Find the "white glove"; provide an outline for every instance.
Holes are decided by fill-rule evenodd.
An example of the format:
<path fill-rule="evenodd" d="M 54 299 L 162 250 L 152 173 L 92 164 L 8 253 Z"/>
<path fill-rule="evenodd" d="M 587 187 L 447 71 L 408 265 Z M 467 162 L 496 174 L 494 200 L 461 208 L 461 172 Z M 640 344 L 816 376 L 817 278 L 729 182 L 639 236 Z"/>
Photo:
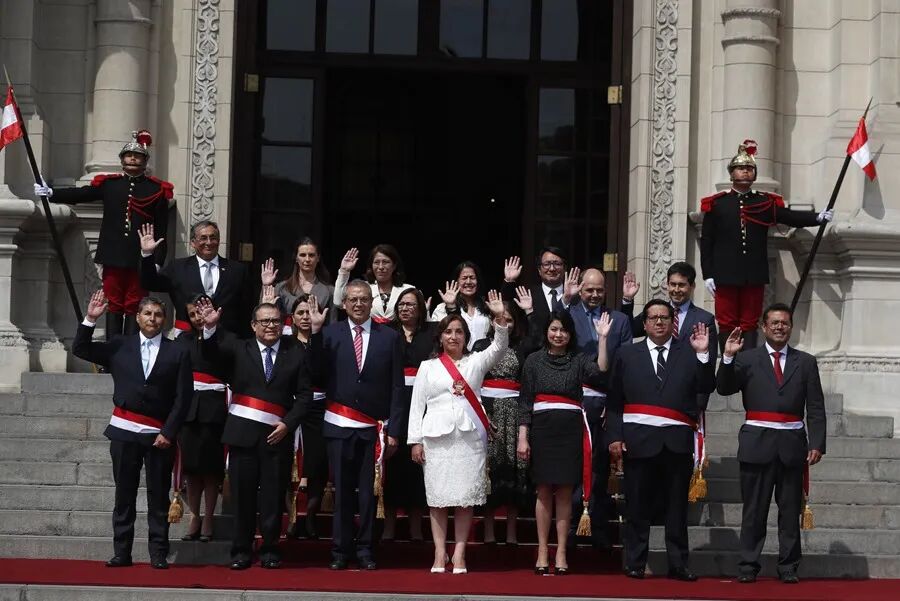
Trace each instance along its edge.
<path fill-rule="evenodd" d="M 34 192 L 37 197 L 45 196 L 50 199 L 53 195 L 53 190 L 43 180 L 41 184 L 35 183 L 34 186 Z"/>
<path fill-rule="evenodd" d="M 817 221 L 820 223 L 827 222 L 832 222 L 834 213 L 832 209 L 827 209 L 820 212 L 817 217 Z"/>
<path fill-rule="evenodd" d="M 716 290 L 716 286 L 713 278 L 709 278 L 704 280 L 705 285 L 706 289 L 710 295 L 715 295 Z"/>

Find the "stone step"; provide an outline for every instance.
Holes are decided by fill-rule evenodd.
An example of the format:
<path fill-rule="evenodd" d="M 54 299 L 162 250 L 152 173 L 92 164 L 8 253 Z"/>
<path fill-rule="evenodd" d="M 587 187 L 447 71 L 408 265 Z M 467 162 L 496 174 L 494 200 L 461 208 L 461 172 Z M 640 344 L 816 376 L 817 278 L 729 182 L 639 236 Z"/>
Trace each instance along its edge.
<path fill-rule="evenodd" d="M 114 505 L 115 491 L 112 486 L 51 485 L 11 484 L 0 484 L 0 510 L 59 511 L 87 511 L 110 512 Z M 137 505 L 139 513 L 147 507 L 145 489 L 140 486 L 137 496 Z M 217 514 L 222 512 L 223 500 L 220 494 L 216 508 Z"/>
<path fill-rule="evenodd" d="M 811 505 L 816 526 L 821 528 L 872 529 L 900 529 L 900 505 L 865 505 L 843 504 L 823 504 L 813 503 Z M 739 527 L 741 523 L 742 503 L 724 503 L 717 501 L 703 501 L 689 505 L 688 518 L 690 525 L 715 527 L 720 526 Z M 768 523 L 771 528 L 777 527 L 778 510 L 773 501 L 768 514 Z"/>
<path fill-rule="evenodd" d="M 826 432 L 829 437 L 839 436 L 848 437 L 879 438 L 892 438 L 894 429 L 893 419 L 889 417 L 853 415 L 844 414 L 842 415 L 831 415 L 827 417 Z M 709 412 L 706 416 L 706 434 L 737 434 L 745 420 L 744 412 Z"/>
<path fill-rule="evenodd" d="M 11 461 L 60 461 L 98 463 L 110 463 L 109 440 L 91 440 L 87 441 L 59 439 L 35 438 L 27 439 L 0 437 L 0 458 Z"/>
<path fill-rule="evenodd" d="M 109 418 L 113 408 L 112 394 L 103 395 L 95 394 L 57 393 L 53 394 L 44 393 L 40 394 L 23 394 L 24 409 L 18 415 L 55 417 L 64 416 L 70 417 Z"/>
<path fill-rule="evenodd" d="M 105 560 L 112 556 L 113 550 L 111 533 L 104 537 L 54 536 L 21 536 L 0 534 L 0 557 L 37 558 L 62 558 L 96 560 Z M 174 541 L 170 536 L 170 548 L 169 561 L 179 564 L 207 564 L 224 565 L 229 562 L 230 541 L 214 540 L 207 543 Z M 133 560 L 137 562 L 149 562 L 149 556 L 146 537 L 135 537 L 132 550 Z"/>
<path fill-rule="evenodd" d="M 900 530 L 873 530 L 816 528 L 814 529 L 801 531 L 802 547 L 804 553 L 822 553 L 837 552 L 867 555 L 897 555 L 900 551 Z M 691 549 L 718 550 L 732 551 L 739 549 L 739 527 L 714 527 L 694 526 L 689 528 L 689 543 Z M 665 550 L 664 532 L 662 527 L 653 527 L 651 531 L 650 541 L 651 549 L 658 550 Z M 777 553 L 778 549 L 777 529 L 769 528 L 763 552 Z"/>
<path fill-rule="evenodd" d="M 882 481 L 893 482 L 900 482 L 900 460 L 891 460 L 835 458 L 826 455 L 825 459 L 812 468 L 813 480 L 860 482 Z M 735 457 L 718 458 L 710 458 L 710 463 L 704 474 L 709 478 L 718 478 L 735 479 L 739 477 L 739 463 Z"/>
<path fill-rule="evenodd" d="M 710 397 L 706 412 L 738 412 L 743 414 L 744 410 L 741 394 L 723 396 L 715 393 Z M 825 408 L 827 414 L 841 414 L 843 411 L 843 394 L 825 394 Z"/>
<path fill-rule="evenodd" d="M 837 504 L 900 505 L 900 484 L 892 482 L 870 482 L 862 484 L 856 482 L 822 481 L 816 479 L 814 466 L 812 483 L 810 491 L 811 500 L 818 504 Z M 708 498 L 716 501 L 730 503 L 741 503 L 739 480 L 735 479 L 720 479 L 709 478 L 708 483 Z"/>
<path fill-rule="evenodd" d="M 43 416 L 20 416 L 0 415 L 0 438 L 45 438 L 76 440 L 105 440 L 103 433 L 109 422 L 109 417 L 103 418 Z"/>
<path fill-rule="evenodd" d="M 62 461 L 57 462 L 45 461 L 41 462 L 23 461 L 0 461 L 0 484 L 33 484 L 37 485 L 46 484 L 55 486 L 66 485 L 97 486 L 114 486 L 114 480 L 110 463 L 81 463 Z M 141 486 L 145 484 L 144 471 L 141 475 Z"/>
<path fill-rule="evenodd" d="M 0 535 L 42 536 L 46 535 L 59 536 L 110 538 L 112 532 L 111 511 L 37 511 L 27 510 L 0 510 Z M 218 514 L 214 519 L 214 539 L 223 540 L 231 540 L 233 521 L 231 516 Z M 170 525 L 170 539 L 174 541 L 187 534 L 190 524 L 190 513 L 185 509 L 185 514 L 181 521 Z M 146 514 L 141 512 L 139 507 L 138 515 L 135 524 L 135 537 L 146 538 L 148 533 Z"/>
<path fill-rule="evenodd" d="M 112 376 L 106 374 L 76 373 L 50 373 L 26 372 L 22 375 L 22 393 L 43 393 L 90 394 L 111 396 L 113 392 Z"/>
<path fill-rule="evenodd" d="M 866 459 L 900 459 L 900 439 L 839 437 L 832 437 L 827 440 L 827 452 L 825 460 L 829 458 L 836 457 Z M 711 434 L 706 437 L 708 453 L 709 457 L 732 457 L 736 456 L 738 444 L 738 437 L 736 432 L 728 435 L 722 434 Z"/>

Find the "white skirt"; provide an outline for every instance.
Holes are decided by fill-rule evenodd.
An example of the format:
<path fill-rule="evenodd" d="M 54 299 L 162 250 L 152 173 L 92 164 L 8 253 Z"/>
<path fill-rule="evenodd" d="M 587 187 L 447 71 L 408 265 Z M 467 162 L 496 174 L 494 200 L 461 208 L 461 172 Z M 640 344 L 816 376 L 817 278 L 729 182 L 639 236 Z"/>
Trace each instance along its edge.
<path fill-rule="evenodd" d="M 451 433 L 437 437 L 424 437 L 423 442 L 425 458 L 424 473 L 426 495 L 428 505 L 432 507 L 470 507 L 486 504 L 488 482 L 486 472 L 486 448 L 478 431 L 463 432 L 455 428 Z"/>

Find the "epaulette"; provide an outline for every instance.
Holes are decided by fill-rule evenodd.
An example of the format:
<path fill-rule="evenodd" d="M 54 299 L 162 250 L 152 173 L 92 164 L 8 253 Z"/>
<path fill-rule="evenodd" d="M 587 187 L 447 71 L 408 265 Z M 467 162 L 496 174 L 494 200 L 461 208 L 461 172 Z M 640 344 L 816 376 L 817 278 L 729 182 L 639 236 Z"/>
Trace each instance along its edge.
<path fill-rule="evenodd" d="M 94 177 L 91 182 L 91 186 L 98 187 L 106 180 L 118 179 L 124 177 L 124 175 L 120 173 L 117 174 L 113 173 L 108 173 L 106 174 L 99 174 Z"/>
<path fill-rule="evenodd" d="M 783 196 L 772 192 L 767 192 L 763 193 L 779 208 L 784 208 L 785 204 Z"/>
<path fill-rule="evenodd" d="M 174 195 L 174 185 L 170 182 L 166 181 L 154 176 L 150 175 L 148 179 L 160 185 L 164 196 L 167 200 L 171 200 Z"/>
<path fill-rule="evenodd" d="M 707 212 L 711 211 L 715 203 L 716 199 L 727 194 L 727 191 L 721 191 L 715 194 L 705 197 L 701 199 L 701 212 Z"/>

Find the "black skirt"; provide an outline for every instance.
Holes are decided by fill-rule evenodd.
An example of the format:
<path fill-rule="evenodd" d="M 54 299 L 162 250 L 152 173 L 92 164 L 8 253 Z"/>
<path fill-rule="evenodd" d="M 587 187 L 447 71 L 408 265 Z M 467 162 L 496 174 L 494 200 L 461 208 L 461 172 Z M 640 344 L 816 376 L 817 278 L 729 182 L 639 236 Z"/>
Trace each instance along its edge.
<path fill-rule="evenodd" d="M 405 435 L 400 440 L 399 447 L 392 457 L 385 463 L 384 494 L 384 503 L 391 507 L 408 509 L 423 508 L 427 505 L 424 481 L 424 474 L 422 466 L 412 461 L 411 456 L 411 447 L 407 444 Z"/>
<path fill-rule="evenodd" d="M 329 468 L 325 442 L 323 435 L 321 425 L 311 425 L 304 422 L 301 426 L 303 441 L 303 455 L 302 476 L 307 478 L 307 497 L 321 497 L 329 475 Z"/>
<path fill-rule="evenodd" d="M 583 451 L 583 417 L 581 411 L 553 409 L 534 413 L 530 433 L 532 480 L 536 485 L 578 485 L 582 479 Z"/>
<path fill-rule="evenodd" d="M 220 423 L 206 423 L 193 421 L 184 423 L 179 435 L 179 443 L 181 452 L 183 473 L 191 475 L 213 476 L 221 480 L 224 475 L 224 449 L 221 439 L 224 425 Z"/>

